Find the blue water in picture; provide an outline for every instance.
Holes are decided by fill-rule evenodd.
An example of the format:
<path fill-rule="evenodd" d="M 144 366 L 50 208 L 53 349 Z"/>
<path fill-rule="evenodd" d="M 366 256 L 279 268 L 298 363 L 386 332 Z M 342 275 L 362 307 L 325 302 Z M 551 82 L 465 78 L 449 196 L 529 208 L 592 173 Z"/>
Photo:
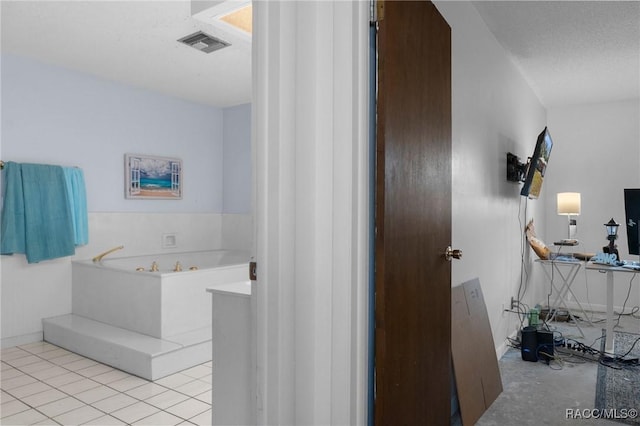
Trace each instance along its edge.
<path fill-rule="evenodd" d="M 171 175 L 163 175 L 165 176 L 153 177 L 154 178 L 148 177 L 140 177 L 140 184 L 141 188 L 146 189 L 158 189 L 171 188 Z"/>

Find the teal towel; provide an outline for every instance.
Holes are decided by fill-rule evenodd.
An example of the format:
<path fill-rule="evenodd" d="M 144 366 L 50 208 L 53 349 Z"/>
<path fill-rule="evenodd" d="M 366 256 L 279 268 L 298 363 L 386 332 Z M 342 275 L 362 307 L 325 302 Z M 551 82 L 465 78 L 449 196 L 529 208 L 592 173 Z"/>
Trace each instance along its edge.
<path fill-rule="evenodd" d="M 28 263 L 34 263 L 44 260 L 74 255 L 75 250 L 73 226 L 66 187 L 66 180 L 62 167 L 58 166 L 35 164 L 22 164 L 22 181 L 24 194 L 26 255 Z"/>
<path fill-rule="evenodd" d="M 63 167 L 66 180 L 66 186 L 72 219 L 74 234 L 74 242 L 76 246 L 81 245 L 86 245 L 88 242 L 88 219 L 86 191 L 84 177 L 82 169 L 71 167 Z"/>
<path fill-rule="evenodd" d="M 65 175 L 62 167 L 36 164 L 22 164 L 17 166 L 22 173 L 9 172 L 5 176 L 7 193 L 12 194 L 10 199 L 5 195 L 6 201 L 3 206 L 2 219 L 3 231 L 9 231 L 5 249 L 4 232 L 2 244 L 3 254 L 18 253 L 25 253 L 28 263 L 35 263 L 45 260 L 73 255 L 75 252 L 74 235 L 71 211 L 67 192 Z M 20 195 L 22 199 L 23 219 L 20 219 Z M 8 226 L 5 230 L 5 221 Z"/>
<path fill-rule="evenodd" d="M 20 164 L 13 162 L 6 162 L 3 171 L 4 200 L 3 201 L 0 231 L 0 250 L 1 254 L 25 253 L 25 215 L 21 168 Z"/>

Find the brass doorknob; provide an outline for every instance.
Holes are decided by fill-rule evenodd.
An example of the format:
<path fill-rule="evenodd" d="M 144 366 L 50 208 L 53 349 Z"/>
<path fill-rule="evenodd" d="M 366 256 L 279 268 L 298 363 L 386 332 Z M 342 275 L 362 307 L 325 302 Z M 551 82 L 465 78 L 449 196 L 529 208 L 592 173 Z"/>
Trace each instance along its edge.
<path fill-rule="evenodd" d="M 450 262 L 452 258 L 459 259 L 463 258 L 462 257 L 462 250 L 456 249 L 452 249 L 450 245 L 446 250 L 445 253 L 445 259 Z"/>

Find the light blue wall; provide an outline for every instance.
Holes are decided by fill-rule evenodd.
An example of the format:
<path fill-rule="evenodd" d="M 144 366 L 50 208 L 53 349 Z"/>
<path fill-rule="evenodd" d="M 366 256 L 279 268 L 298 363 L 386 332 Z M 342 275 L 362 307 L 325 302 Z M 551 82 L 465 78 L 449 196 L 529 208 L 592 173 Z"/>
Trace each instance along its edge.
<path fill-rule="evenodd" d="M 138 212 L 223 213 L 223 109 L 181 100 L 13 55 L 3 54 L 1 63 L 2 93 L 2 160 L 8 161 L 49 163 L 81 167 L 84 171 L 87 187 L 89 211 L 112 212 Z M 124 153 L 139 153 L 151 155 L 177 157 L 183 160 L 184 176 L 183 200 L 124 200 Z"/>
<path fill-rule="evenodd" d="M 223 160 L 224 164 L 223 173 L 223 212 L 233 214 L 246 214 L 252 212 L 251 199 L 252 162 L 251 157 L 251 103 L 224 109 L 223 114 L 224 127 L 223 131 L 224 149 Z"/>

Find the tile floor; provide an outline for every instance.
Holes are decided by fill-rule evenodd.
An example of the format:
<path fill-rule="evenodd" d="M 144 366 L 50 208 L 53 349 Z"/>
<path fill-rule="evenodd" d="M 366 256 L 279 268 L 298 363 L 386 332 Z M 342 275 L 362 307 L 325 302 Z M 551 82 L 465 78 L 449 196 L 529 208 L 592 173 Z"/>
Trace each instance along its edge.
<path fill-rule="evenodd" d="M 0 350 L 1 369 L 0 374 L 1 394 L 0 425 L 209 425 L 211 421 L 211 361 L 152 382 L 126 373 L 45 342 L 37 342 Z"/>

